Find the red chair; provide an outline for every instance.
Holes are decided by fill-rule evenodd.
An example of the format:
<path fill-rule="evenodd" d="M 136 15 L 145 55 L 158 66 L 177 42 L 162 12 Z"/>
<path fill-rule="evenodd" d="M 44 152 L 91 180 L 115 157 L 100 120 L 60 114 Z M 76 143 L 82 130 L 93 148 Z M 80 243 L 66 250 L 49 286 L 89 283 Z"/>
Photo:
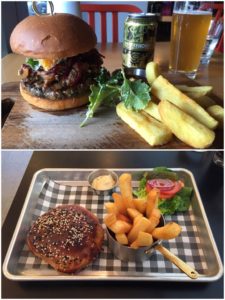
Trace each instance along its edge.
<path fill-rule="evenodd" d="M 100 13 L 101 31 L 101 42 L 105 44 L 107 41 L 107 25 L 106 21 L 107 13 L 112 13 L 112 27 L 113 39 L 113 43 L 117 43 L 118 41 L 118 13 L 126 12 L 129 13 L 139 13 L 143 11 L 137 7 L 133 5 L 119 5 L 121 4 L 113 5 L 108 5 L 82 4 L 81 2 L 80 7 L 81 12 L 87 12 L 88 14 L 88 22 L 91 27 L 95 30 L 95 13 Z"/>

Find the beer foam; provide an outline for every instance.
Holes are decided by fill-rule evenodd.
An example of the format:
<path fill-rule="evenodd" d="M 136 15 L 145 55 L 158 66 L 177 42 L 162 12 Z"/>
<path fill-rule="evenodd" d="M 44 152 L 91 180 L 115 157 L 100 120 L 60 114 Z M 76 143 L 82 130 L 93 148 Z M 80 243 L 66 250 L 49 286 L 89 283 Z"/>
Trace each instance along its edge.
<path fill-rule="evenodd" d="M 212 12 L 210 11 L 200 11 L 202 10 L 190 11 L 186 10 L 182 11 L 178 10 L 174 10 L 173 13 L 177 14 L 188 15 L 212 15 Z"/>

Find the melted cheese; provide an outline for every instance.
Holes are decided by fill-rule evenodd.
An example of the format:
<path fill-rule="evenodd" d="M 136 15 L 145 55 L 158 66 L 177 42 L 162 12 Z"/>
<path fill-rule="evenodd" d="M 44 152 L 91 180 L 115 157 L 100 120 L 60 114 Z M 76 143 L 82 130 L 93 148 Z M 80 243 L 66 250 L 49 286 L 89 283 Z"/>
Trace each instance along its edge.
<path fill-rule="evenodd" d="M 47 71 L 53 67 L 55 65 L 56 61 L 57 60 L 43 59 L 39 59 L 39 60 L 40 65 L 45 69 L 43 70 Z"/>

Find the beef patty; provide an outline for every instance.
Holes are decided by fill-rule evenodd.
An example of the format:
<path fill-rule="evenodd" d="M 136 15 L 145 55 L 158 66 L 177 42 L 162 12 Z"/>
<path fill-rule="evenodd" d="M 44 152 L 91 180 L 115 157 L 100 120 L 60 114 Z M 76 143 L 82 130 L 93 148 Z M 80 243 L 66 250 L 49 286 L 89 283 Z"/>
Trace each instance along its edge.
<path fill-rule="evenodd" d="M 32 252 L 54 268 L 59 271 L 67 273 L 71 273 L 76 272 L 84 268 L 94 260 L 101 250 L 104 237 L 104 231 L 96 216 L 86 209 L 78 205 L 62 205 L 48 211 L 48 212 L 41 216 L 34 222 L 27 235 L 27 243 L 29 248 Z"/>

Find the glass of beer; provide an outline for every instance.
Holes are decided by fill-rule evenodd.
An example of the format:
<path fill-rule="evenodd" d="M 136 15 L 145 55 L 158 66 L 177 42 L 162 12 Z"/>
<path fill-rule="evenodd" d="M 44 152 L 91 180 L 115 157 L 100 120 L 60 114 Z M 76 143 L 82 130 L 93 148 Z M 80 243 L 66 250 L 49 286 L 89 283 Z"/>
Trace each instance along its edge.
<path fill-rule="evenodd" d="M 171 31 L 170 58 L 170 62 L 169 67 L 172 72 L 178 72 L 183 73 L 189 77 L 189 78 L 194 79 L 196 76 L 202 52 L 205 44 L 208 31 L 212 17 L 212 10 L 210 2 L 179 1 L 174 3 Z"/>

